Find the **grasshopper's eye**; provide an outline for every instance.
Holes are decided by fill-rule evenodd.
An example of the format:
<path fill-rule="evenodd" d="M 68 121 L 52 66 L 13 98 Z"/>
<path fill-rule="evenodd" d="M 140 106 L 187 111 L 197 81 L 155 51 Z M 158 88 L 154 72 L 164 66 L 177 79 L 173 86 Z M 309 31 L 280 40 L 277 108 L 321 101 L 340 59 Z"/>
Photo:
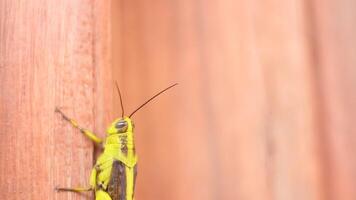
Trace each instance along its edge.
<path fill-rule="evenodd" d="M 126 132 L 128 125 L 128 124 L 125 120 L 121 120 L 117 122 L 115 126 L 118 130 L 119 134 L 120 133 Z"/>

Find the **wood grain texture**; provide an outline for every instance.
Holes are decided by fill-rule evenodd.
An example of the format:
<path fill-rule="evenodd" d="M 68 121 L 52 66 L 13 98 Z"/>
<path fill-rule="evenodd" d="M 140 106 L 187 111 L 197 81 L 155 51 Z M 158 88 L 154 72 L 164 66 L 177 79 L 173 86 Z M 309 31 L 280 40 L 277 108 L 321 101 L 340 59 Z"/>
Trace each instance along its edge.
<path fill-rule="evenodd" d="M 0 189 L 1 199 L 88 199 L 92 194 L 83 195 L 64 193 L 58 193 L 54 191 L 55 186 L 87 186 L 91 167 L 93 162 L 93 145 L 76 130 L 54 113 L 55 106 L 59 106 L 70 116 L 77 119 L 82 126 L 92 129 L 102 128 L 99 124 L 106 120 L 110 114 L 107 102 L 111 102 L 112 88 L 105 89 L 106 86 L 111 86 L 111 74 L 106 78 L 103 74 L 112 71 L 108 64 L 110 54 L 108 46 L 109 35 L 108 10 L 109 6 L 108 2 L 85 0 L 60 2 L 51 0 L 17 1 L 4 0 L 0 2 L 0 86 L 1 90 L 0 101 L 0 127 L 1 131 L 0 150 Z"/>
<path fill-rule="evenodd" d="M 246 199 L 251 200 L 319 200 L 328 199 L 349 200 L 356 198 L 355 185 L 356 163 L 353 157 L 356 130 L 353 121 L 356 115 L 355 78 L 355 47 L 353 38 L 356 32 L 354 2 L 350 0 L 333 1 L 272 0 L 266 1 L 226 0 L 134 1 L 65 0 L 60 2 L 52 0 L 2 0 L 0 7 L 0 199 L 18 200 L 27 199 L 94 199 L 92 194 L 55 193 L 54 186 L 86 186 L 95 155 L 93 144 L 54 113 L 55 106 L 59 106 L 82 125 L 93 130 L 102 137 L 109 122 L 120 113 L 119 98 L 113 86 L 114 80 L 118 81 L 123 95 L 125 110 L 128 114 L 158 91 L 175 82 L 180 84 L 154 101 L 134 115 L 137 149 L 139 156 L 136 200 L 160 199 L 179 200 L 183 199 L 226 200 Z"/>
<path fill-rule="evenodd" d="M 356 185 L 356 162 L 354 154 L 356 150 L 356 142 L 355 138 L 356 128 L 355 124 L 356 112 L 356 95 L 355 91 L 356 83 L 356 48 L 355 44 L 356 24 L 355 1 L 345 0 L 335 2 L 331 1 L 324 1 L 314 0 L 310 5 L 314 11 L 315 22 L 314 27 L 314 41 L 316 57 L 318 81 L 322 103 L 320 106 L 320 120 L 322 128 L 321 140 L 324 141 L 323 150 L 325 155 L 325 165 L 327 169 L 326 186 L 327 196 L 331 199 L 341 199 L 350 200 L 356 198 L 356 191 L 354 186 Z"/>
<path fill-rule="evenodd" d="M 157 90 L 175 82 L 181 83 L 178 87 L 144 109 L 134 117 L 137 127 L 136 131 L 137 147 L 140 158 L 137 185 L 137 199 L 257 199 L 295 200 L 300 199 L 353 199 L 354 173 L 352 154 L 353 128 L 351 124 L 353 111 L 348 110 L 355 98 L 347 94 L 355 88 L 352 79 L 353 51 L 351 22 L 354 9 L 347 0 L 338 3 L 310 2 L 297 0 L 289 1 L 274 0 L 270 1 L 171 1 L 159 0 L 154 3 L 147 1 L 116 1 L 113 5 L 113 64 L 115 73 L 124 89 L 126 107 L 132 110 Z M 337 6 L 340 19 L 334 18 L 332 8 Z M 333 64 L 342 64 L 348 75 Z M 343 37 L 340 48 L 337 41 Z"/>

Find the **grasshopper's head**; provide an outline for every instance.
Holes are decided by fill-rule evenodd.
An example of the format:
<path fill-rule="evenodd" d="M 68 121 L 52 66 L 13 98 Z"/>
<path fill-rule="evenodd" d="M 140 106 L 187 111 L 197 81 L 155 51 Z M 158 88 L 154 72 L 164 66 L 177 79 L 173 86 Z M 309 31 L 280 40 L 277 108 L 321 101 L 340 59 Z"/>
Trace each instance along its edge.
<path fill-rule="evenodd" d="M 140 106 L 135 110 L 127 117 L 128 116 L 124 116 L 124 109 L 121 94 L 120 90 L 116 81 L 116 85 L 120 99 L 121 108 L 122 112 L 122 117 L 120 118 L 118 118 L 108 127 L 107 132 L 109 135 L 116 134 L 120 134 L 130 132 L 132 133 L 134 128 L 134 125 L 131 119 L 130 119 L 133 115 L 135 113 L 152 100 L 164 92 L 173 87 L 177 85 L 177 83 L 170 86 L 161 91 L 149 99 Z"/>
<path fill-rule="evenodd" d="M 129 117 L 121 117 L 123 118 L 118 118 L 115 120 L 114 120 L 112 124 L 108 127 L 107 132 L 109 135 L 116 134 L 120 134 L 129 132 L 133 132 L 134 127 L 134 123 L 132 121 Z"/>

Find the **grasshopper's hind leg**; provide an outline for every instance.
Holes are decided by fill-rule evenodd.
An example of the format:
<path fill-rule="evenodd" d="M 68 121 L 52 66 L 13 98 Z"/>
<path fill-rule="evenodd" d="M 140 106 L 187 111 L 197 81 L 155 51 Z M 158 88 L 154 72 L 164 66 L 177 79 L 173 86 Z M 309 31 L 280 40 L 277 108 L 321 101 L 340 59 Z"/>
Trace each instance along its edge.
<path fill-rule="evenodd" d="M 56 107 L 55 112 L 59 113 L 62 117 L 63 119 L 67 121 L 74 127 L 80 130 L 81 132 L 82 133 L 94 142 L 98 144 L 100 144 L 102 143 L 102 139 L 97 136 L 91 131 L 87 129 L 80 127 L 76 121 L 66 116 L 60 109 Z"/>

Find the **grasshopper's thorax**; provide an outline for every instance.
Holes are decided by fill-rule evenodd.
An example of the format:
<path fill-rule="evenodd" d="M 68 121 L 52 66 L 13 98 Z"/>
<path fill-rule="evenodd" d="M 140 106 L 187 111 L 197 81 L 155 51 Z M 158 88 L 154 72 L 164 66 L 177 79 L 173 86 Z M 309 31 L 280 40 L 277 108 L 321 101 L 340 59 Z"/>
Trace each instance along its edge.
<path fill-rule="evenodd" d="M 130 165 L 134 165 L 137 161 L 135 148 L 134 137 L 134 125 L 130 118 L 126 117 L 116 119 L 112 124 L 111 124 L 107 130 L 108 135 L 105 142 L 105 148 L 104 153 L 115 157 L 126 164 Z"/>

